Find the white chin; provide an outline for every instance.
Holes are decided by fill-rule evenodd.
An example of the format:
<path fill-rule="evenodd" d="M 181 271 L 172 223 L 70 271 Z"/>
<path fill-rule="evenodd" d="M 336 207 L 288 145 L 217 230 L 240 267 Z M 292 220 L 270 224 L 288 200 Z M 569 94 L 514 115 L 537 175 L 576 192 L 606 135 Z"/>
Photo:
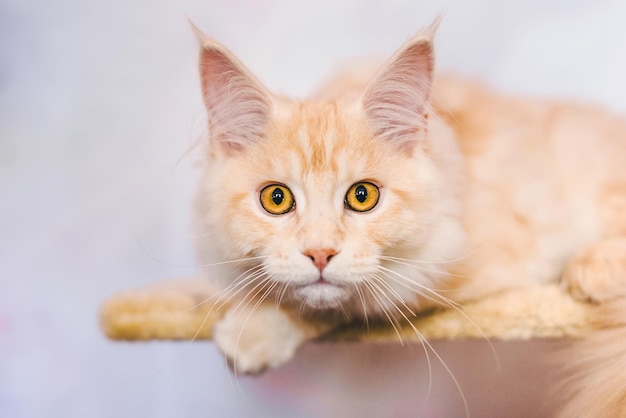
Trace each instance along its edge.
<path fill-rule="evenodd" d="M 334 308 L 339 306 L 348 296 L 345 290 L 330 284 L 313 284 L 298 289 L 296 292 L 296 296 L 303 301 L 307 305 L 313 308 L 317 309 Z"/>

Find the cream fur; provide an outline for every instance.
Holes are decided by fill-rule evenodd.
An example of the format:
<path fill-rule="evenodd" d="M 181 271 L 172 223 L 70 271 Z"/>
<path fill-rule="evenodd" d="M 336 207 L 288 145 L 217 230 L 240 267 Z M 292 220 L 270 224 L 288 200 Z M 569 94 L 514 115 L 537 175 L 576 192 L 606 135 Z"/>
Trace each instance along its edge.
<path fill-rule="evenodd" d="M 245 336 L 261 325 L 256 314 L 277 303 L 283 308 L 267 325 L 286 324 L 303 333 L 295 333 L 290 353 L 301 343 L 347 319 L 366 317 L 388 320 L 394 324 L 407 321 L 417 310 L 433 305 L 449 306 L 506 290 L 559 281 L 577 297 L 600 303 L 624 292 L 626 276 L 626 127 L 623 121 L 599 109 L 581 105 L 507 97 L 461 78 L 433 78 L 434 56 L 432 38 L 436 24 L 410 40 L 363 85 L 357 85 L 363 74 L 343 73 L 313 100 L 296 102 L 270 94 L 224 47 L 203 37 L 201 52 L 201 77 L 209 118 L 210 143 L 197 196 L 198 252 L 209 277 L 221 286 L 224 298 L 235 302 L 223 325 L 216 324 L 215 342 L 232 358 L 239 372 L 254 372 L 289 359 L 283 350 L 260 350 L 259 344 L 280 345 L 281 336 L 272 342 Z M 280 216 L 269 215 L 260 205 L 258 194 L 263 186 L 274 183 L 288 186 L 296 200 L 295 210 Z M 371 181 L 381 189 L 380 203 L 368 213 L 355 213 L 344 207 L 345 192 L 358 181 Z M 307 254 L 332 254 L 322 272 Z M 327 327 L 311 327 L 310 317 L 323 314 L 331 317 Z M 623 402 L 625 372 L 616 375 L 614 388 Z M 611 355 L 626 357 L 619 343 Z M 603 320 L 621 314 L 623 309 L 614 309 Z"/>

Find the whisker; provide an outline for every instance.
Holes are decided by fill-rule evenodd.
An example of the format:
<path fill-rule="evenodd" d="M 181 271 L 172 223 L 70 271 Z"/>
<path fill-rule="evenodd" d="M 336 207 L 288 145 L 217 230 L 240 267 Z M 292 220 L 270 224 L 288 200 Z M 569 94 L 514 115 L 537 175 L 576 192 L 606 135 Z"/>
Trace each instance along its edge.
<path fill-rule="evenodd" d="M 283 283 L 280 289 L 277 293 L 276 301 L 276 305 L 277 309 L 279 308 L 287 291 L 289 287 L 289 283 Z"/>
<path fill-rule="evenodd" d="M 241 290 L 245 289 L 245 285 L 238 290 L 224 299 L 218 299 L 211 307 L 204 316 L 204 317 L 200 325 L 190 341 L 190 343 L 194 342 L 205 325 L 208 319 L 213 311 L 216 307 L 217 303 L 221 301 L 221 302 L 217 308 L 218 312 L 226 304 L 236 296 Z M 249 285 L 260 279 L 263 276 L 264 272 L 258 272 L 258 271 L 245 278 L 246 285 Z M 243 299 L 239 304 L 236 309 L 240 306 L 243 301 Z M 255 288 L 259 286 L 258 283 Z M 225 293 L 224 291 L 219 293 Z M 260 284 L 264 283 L 262 281 Z M 249 279 L 252 277 L 252 280 Z M 256 275 L 256 277 L 252 276 Z"/>
<path fill-rule="evenodd" d="M 438 274 L 444 276 L 448 276 L 462 279 L 466 279 L 468 280 L 472 278 L 470 276 L 462 275 L 454 273 L 444 270 L 431 269 L 425 268 L 419 265 L 410 264 L 409 262 L 405 262 L 388 258 L 385 256 L 380 256 L 380 259 L 390 261 L 398 264 L 407 266 L 423 272 L 432 273 Z M 452 291 L 455 289 L 445 289 L 442 291 Z"/>
<path fill-rule="evenodd" d="M 213 299 L 219 299 L 222 295 L 227 293 L 244 283 L 248 280 L 249 276 L 245 277 L 244 276 L 249 273 L 255 270 L 262 269 L 262 265 L 257 265 L 250 268 L 242 273 L 236 278 L 225 288 L 216 294 L 209 297 L 200 302 L 184 311 L 187 312 L 197 308 L 208 302 Z"/>
<path fill-rule="evenodd" d="M 433 376 L 431 359 L 427 349 L 427 345 L 432 351 L 434 351 L 433 347 L 428 342 L 424 336 L 407 316 L 384 292 L 381 292 L 400 314 L 405 319 L 407 323 L 412 329 L 420 341 L 427 361 L 429 377 L 429 381 L 427 395 L 427 399 L 429 398 L 432 388 Z M 388 284 L 381 278 L 375 275 L 370 276 L 391 291 L 393 296 L 415 317 L 416 315 L 407 305 L 403 298 Z"/>
<path fill-rule="evenodd" d="M 250 293 L 246 294 L 246 299 L 248 302 L 244 307 L 241 312 L 248 306 L 250 302 L 254 300 L 261 292 L 263 292 L 262 296 L 258 299 L 254 305 L 250 310 L 239 331 L 235 344 L 235 350 L 233 354 L 233 366 L 235 377 L 236 379 L 238 377 L 237 366 L 237 357 L 239 344 L 244 331 L 248 322 L 252 316 L 279 282 L 272 281 L 269 277 L 265 280 L 263 280 L 263 287 L 257 291 L 253 297 L 249 299 L 247 299 Z M 266 286 L 270 283 L 269 287 Z"/>
<path fill-rule="evenodd" d="M 398 272 L 379 266 L 385 276 L 402 286 L 436 303 L 442 303 L 457 311 L 465 319 L 477 329 L 481 336 L 487 343 L 494 356 L 496 367 L 500 369 L 500 360 L 494 345 L 481 327 L 463 311 L 463 306 L 459 303 L 456 302 L 421 284 L 411 280 Z M 421 292 L 421 290 L 424 290 L 436 297 L 436 299 Z M 415 289 L 412 285 L 416 286 L 420 289 Z"/>
<path fill-rule="evenodd" d="M 364 287 L 368 289 L 372 297 L 376 302 L 380 308 L 383 314 L 386 316 L 397 335 L 401 346 L 405 346 L 400 332 L 398 327 L 395 322 L 392 318 L 387 310 L 381 300 L 377 297 L 375 289 L 369 281 L 363 281 Z"/>
<path fill-rule="evenodd" d="M 437 358 L 448 374 L 452 380 L 458 391 L 461 397 L 464 406 L 466 418 L 470 418 L 469 406 L 463 390 L 458 380 L 452 371 L 443 359 L 426 339 L 422 341 L 428 346 L 431 351 Z"/>
<path fill-rule="evenodd" d="M 204 316 L 203 320 L 195 333 L 191 339 L 190 343 L 194 342 L 205 325 L 208 319 L 215 308 L 218 302 L 222 301 L 216 310 L 219 310 L 242 290 L 245 286 L 241 287 L 241 288 L 224 299 L 220 299 L 224 294 L 228 294 L 231 288 L 230 286 L 225 289 L 213 297 L 211 298 L 218 298 L 215 302 L 207 312 Z M 237 287 L 242 283 L 246 283 L 248 285 L 253 283 L 261 277 L 258 270 L 247 276 L 238 283 L 233 289 Z M 195 306 L 197 307 L 206 302 L 206 300 Z M 256 269 L 257 268 L 252 268 L 247 271 Z M 255 278 L 254 275 L 258 275 Z"/>
<path fill-rule="evenodd" d="M 425 352 L 429 369 L 429 389 L 428 394 L 430 394 L 430 390 L 432 383 L 432 368 L 429 355 L 426 349 L 427 346 L 437 358 L 451 378 L 457 389 L 458 390 L 465 408 L 466 416 L 469 418 L 469 407 L 464 393 L 460 384 L 449 367 L 426 338 L 423 335 L 401 309 L 391 299 L 388 295 L 379 288 L 380 292 L 398 312 L 406 321 L 419 338 L 421 342 Z M 382 279 L 376 276 L 371 277 L 376 278 L 379 282 L 384 283 Z M 395 293 L 404 306 L 406 306 L 405 302 Z"/>
<path fill-rule="evenodd" d="M 405 281 L 403 282 L 396 280 L 397 283 L 402 284 L 407 288 L 434 302 L 440 303 L 443 302 L 451 306 L 461 307 L 461 305 L 440 294 L 436 291 L 422 284 L 415 281 L 411 280 L 405 276 L 398 272 L 387 268 L 382 266 L 378 266 L 379 270 L 392 280 L 394 279 L 393 275 Z M 422 292 L 422 290 L 435 297 L 434 298 L 430 297 Z M 419 287 L 417 289 L 409 285 L 413 285 Z"/>
<path fill-rule="evenodd" d="M 364 320 L 366 327 L 368 334 L 370 329 L 369 325 L 369 321 L 368 317 L 367 308 L 364 296 L 362 292 L 358 283 L 355 283 L 354 286 L 358 296 L 361 302 L 363 310 Z"/>
<path fill-rule="evenodd" d="M 245 308 L 250 301 L 255 299 L 263 290 L 267 284 L 273 280 L 264 272 L 261 272 L 259 276 L 260 282 L 258 283 L 251 289 L 248 292 L 235 307 L 230 309 L 234 312 L 238 311 L 241 309 Z"/>
<path fill-rule="evenodd" d="M 348 321 L 350 320 L 350 317 L 345 309 L 345 308 L 341 302 L 340 301 L 338 308 L 342 313 L 347 322 Z"/>
<path fill-rule="evenodd" d="M 477 253 L 483 250 L 484 245 L 479 245 L 476 249 L 456 258 L 445 260 L 417 260 L 398 257 L 389 256 L 381 255 L 380 258 L 391 260 L 395 260 L 414 263 L 435 264 L 449 264 L 457 262 L 473 256 Z"/>
<path fill-rule="evenodd" d="M 405 300 L 384 280 L 380 277 L 374 274 L 374 275 L 370 276 L 375 279 L 377 283 L 381 285 L 395 297 L 403 306 L 413 317 L 417 317 L 417 314 L 407 305 Z"/>
<path fill-rule="evenodd" d="M 211 308 L 211 312 L 215 307 L 218 311 L 221 309 L 233 299 L 241 292 L 254 283 L 266 276 L 263 266 L 259 266 L 258 268 L 250 269 L 253 270 L 249 274 L 241 279 L 234 286 L 226 288 L 229 290 L 225 293 L 228 297 L 220 298 Z"/>
<path fill-rule="evenodd" d="M 209 267 L 227 264 L 237 263 L 250 261 L 268 258 L 268 256 L 259 256 L 236 259 L 213 263 L 203 264 L 199 264 L 194 262 L 190 263 L 175 263 L 166 261 L 156 256 L 150 252 L 136 233 L 134 233 L 134 239 L 143 254 L 153 261 L 165 266 L 172 267 L 180 268 L 199 267 Z M 130 225 L 130 230 L 134 231 L 133 225 Z"/>
<path fill-rule="evenodd" d="M 218 262 L 205 264 L 201 264 L 198 266 L 203 267 L 210 267 L 222 265 L 223 265 L 246 262 L 251 261 L 260 260 L 268 258 L 268 256 L 257 256 L 253 257 L 241 258 L 237 259 L 229 260 Z"/>
<path fill-rule="evenodd" d="M 257 301 L 254 306 L 253 305 L 252 311 L 256 311 L 256 310 L 276 287 L 279 283 L 275 281 L 272 281 L 271 285 L 267 288 L 263 294 Z M 261 291 L 261 290 L 255 294 L 255 298 Z"/>
<path fill-rule="evenodd" d="M 301 318 L 304 316 L 304 312 L 307 306 L 305 300 L 301 300 L 300 303 L 298 314 L 300 319 Z"/>

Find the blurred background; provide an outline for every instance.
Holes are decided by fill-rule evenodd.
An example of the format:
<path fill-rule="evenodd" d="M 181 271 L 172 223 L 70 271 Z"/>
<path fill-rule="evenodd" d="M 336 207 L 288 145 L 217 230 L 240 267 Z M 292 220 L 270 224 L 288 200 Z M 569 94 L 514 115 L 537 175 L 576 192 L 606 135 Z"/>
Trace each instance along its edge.
<path fill-rule="evenodd" d="M 98 329 L 98 308 L 103 299 L 118 291 L 196 272 L 190 225 L 190 200 L 194 187 L 197 156 L 185 153 L 203 130 L 203 113 L 196 69 L 197 46 L 187 23 L 188 16 L 204 31 L 229 46 L 272 90 L 303 98 L 341 59 L 391 52 L 441 11 L 446 13 L 436 40 L 438 68 L 470 74 L 508 91 L 598 102 L 617 112 L 626 112 L 625 1 L 540 0 L 508 1 L 323 0 L 300 2 L 285 0 L 112 0 L 97 2 L 73 1 L 0 0 L 0 417 L 238 417 L 397 416 L 450 417 L 465 416 L 462 396 L 444 367 L 431 355 L 432 379 L 421 347 L 324 345 L 309 346 L 290 366 L 256 379 L 234 379 L 229 375 L 223 359 L 210 343 L 116 343 L 105 340 Z M 462 387 L 472 416 L 547 416 L 550 407 L 541 404 L 553 375 L 545 365 L 545 351 L 555 345 L 551 342 L 495 344 L 501 366 L 485 341 L 434 345 Z"/>

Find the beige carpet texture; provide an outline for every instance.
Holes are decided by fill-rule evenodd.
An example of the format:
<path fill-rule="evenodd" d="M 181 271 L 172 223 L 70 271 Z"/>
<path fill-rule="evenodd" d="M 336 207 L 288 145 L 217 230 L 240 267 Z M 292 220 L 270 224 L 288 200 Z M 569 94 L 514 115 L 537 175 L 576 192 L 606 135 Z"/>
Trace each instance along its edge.
<path fill-rule="evenodd" d="M 410 319 L 424 338 L 446 340 L 484 338 L 507 340 L 525 340 L 533 338 L 566 337 L 578 337 L 591 327 L 591 305 L 575 301 L 556 285 L 542 285 L 505 292 L 467 304 L 461 309 L 444 309 L 428 312 Z M 227 305 L 218 310 L 214 292 L 206 282 L 198 278 L 181 278 L 161 281 L 149 286 L 116 294 L 104 302 L 101 308 L 101 327 L 108 338 L 115 340 L 139 341 L 154 340 L 211 340 L 213 326 L 226 309 Z M 398 335 L 391 325 L 382 325 L 355 323 L 336 330 L 322 338 L 329 340 L 399 341 Z M 419 339 L 409 323 L 398 329 L 403 340 L 410 341 Z"/>

